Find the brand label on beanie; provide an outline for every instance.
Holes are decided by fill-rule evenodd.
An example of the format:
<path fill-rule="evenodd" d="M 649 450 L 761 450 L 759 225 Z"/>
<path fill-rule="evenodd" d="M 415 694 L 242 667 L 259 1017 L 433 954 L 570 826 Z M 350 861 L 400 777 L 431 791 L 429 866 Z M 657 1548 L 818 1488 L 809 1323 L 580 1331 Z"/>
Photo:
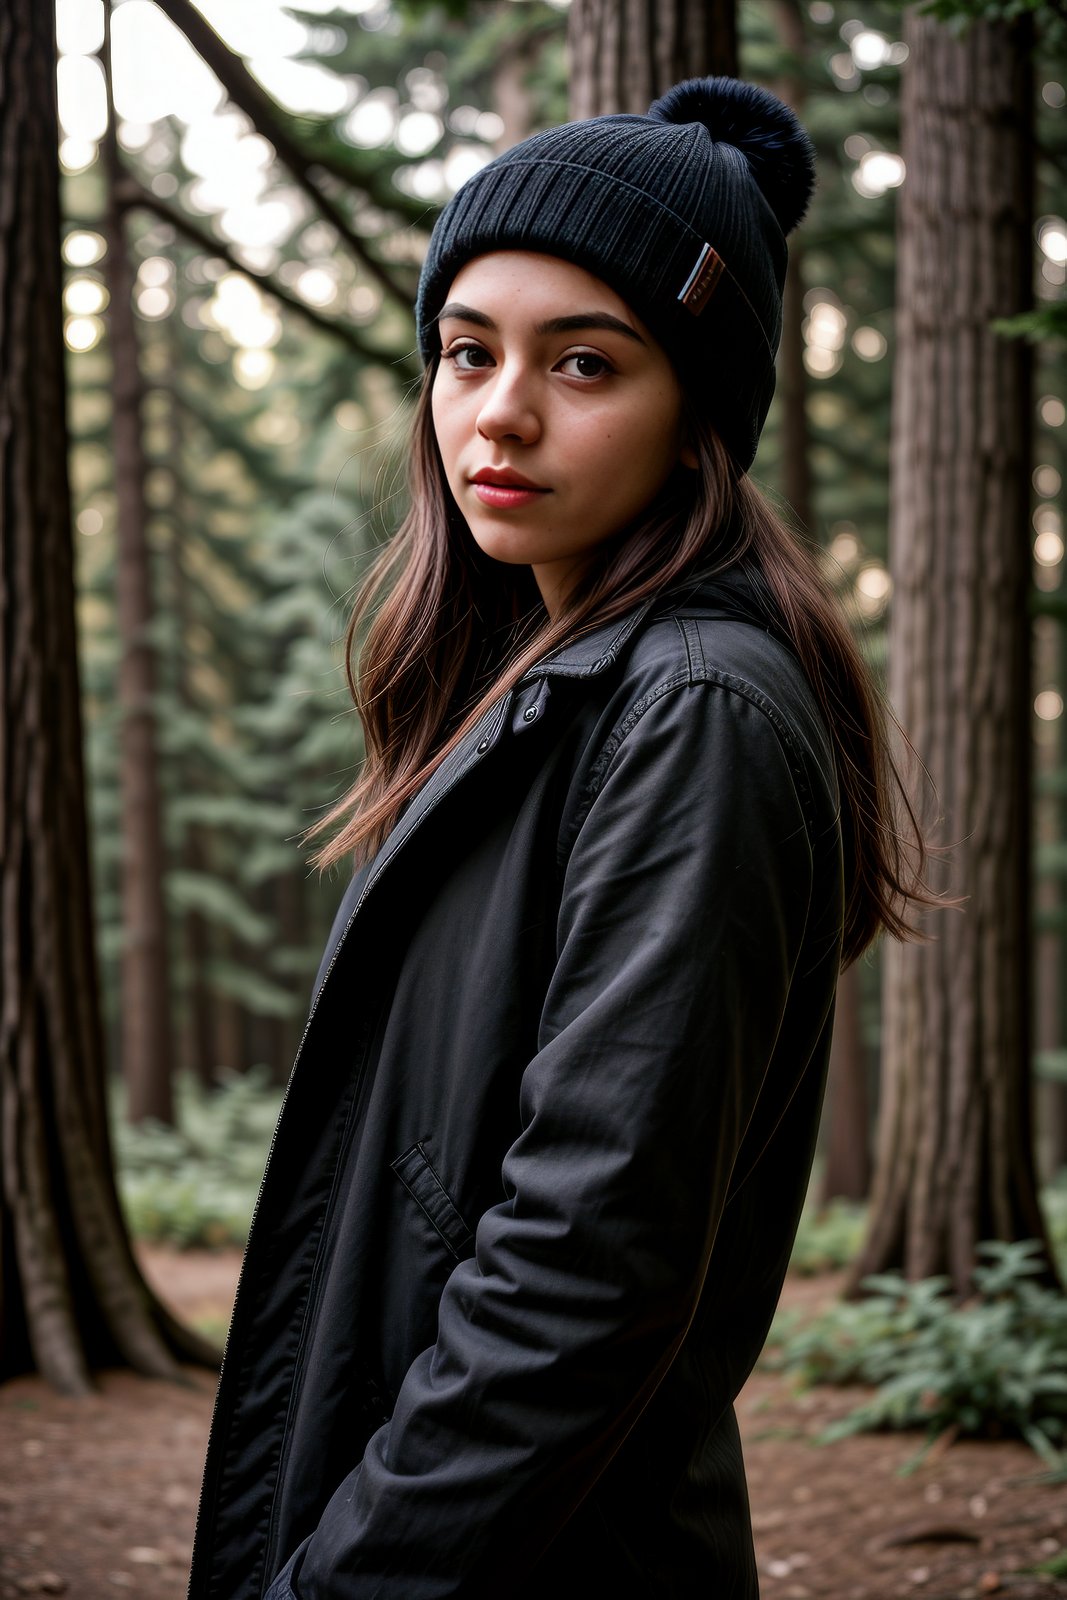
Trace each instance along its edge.
<path fill-rule="evenodd" d="M 724 269 L 724 261 L 709 243 L 705 242 L 690 273 L 677 298 L 693 315 L 700 315 L 711 296 Z"/>

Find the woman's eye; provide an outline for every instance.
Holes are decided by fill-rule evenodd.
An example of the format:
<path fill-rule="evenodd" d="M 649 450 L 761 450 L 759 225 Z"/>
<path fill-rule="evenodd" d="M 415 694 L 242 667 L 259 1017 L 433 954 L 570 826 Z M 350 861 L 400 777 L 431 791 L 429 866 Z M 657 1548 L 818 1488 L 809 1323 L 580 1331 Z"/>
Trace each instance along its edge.
<path fill-rule="evenodd" d="M 454 345 L 448 350 L 442 352 L 442 359 L 452 361 L 456 368 L 461 371 L 482 370 L 484 365 L 488 365 L 490 360 L 489 353 L 480 346 L 472 345 Z M 486 357 L 486 363 L 478 361 L 469 362 L 459 359 L 462 357 Z"/>
<path fill-rule="evenodd" d="M 599 378 L 615 370 L 606 358 L 593 352 L 577 352 L 562 359 L 555 370 L 563 371 L 569 376 L 589 380 Z M 473 344 L 456 344 L 441 353 L 441 359 L 452 363 L 455 370 L 463 372 L 483 371 L 494 365 L 492 356 L 484 347 Z"/>
<path fill-rule="evenodd" d="M 575 365 L 578 369 L 569 375 L 585 378 L 595 378 L 600 377 L 614 370 L 606 358 L 591 352 L 580 352 L 566 357 L 560 364 L 561 370 L 571 364 Z"/>

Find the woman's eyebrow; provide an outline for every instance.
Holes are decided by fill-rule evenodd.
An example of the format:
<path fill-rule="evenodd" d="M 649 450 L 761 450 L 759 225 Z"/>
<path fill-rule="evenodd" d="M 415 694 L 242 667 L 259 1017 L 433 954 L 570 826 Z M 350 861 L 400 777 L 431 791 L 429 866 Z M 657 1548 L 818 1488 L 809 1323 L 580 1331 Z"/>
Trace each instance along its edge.
<path fill-rule="evenodd" d="M 644 346 L 645 342 L 635 330 L 620 319 L 606 312 L 589 311 L 574 313 L 546 320 L 535 325 L 534 332 L 539 335 L 594 329 L 619 332 Z M 498 332 L 496 323 L 485 313 L 457 302 L 448 302 L 439 314 L 439 322 L 449 318 L 466 321 Z"/>

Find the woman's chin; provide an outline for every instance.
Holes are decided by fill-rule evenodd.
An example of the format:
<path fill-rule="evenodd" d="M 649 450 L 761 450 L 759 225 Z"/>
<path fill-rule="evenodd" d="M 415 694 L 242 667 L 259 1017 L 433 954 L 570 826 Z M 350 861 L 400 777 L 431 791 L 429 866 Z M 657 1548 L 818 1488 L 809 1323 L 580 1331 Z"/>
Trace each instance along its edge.
<path fill-rule="evenodd" d="M 539 540 L 513 527 L 502 527 L 481 522 L 471 527 L 472 537 L 484 555 L 493 560 L 510 565 L 532 565 L 542 562 L 558 559 L 558 553 L 546 545 L 545 540 Z"/>

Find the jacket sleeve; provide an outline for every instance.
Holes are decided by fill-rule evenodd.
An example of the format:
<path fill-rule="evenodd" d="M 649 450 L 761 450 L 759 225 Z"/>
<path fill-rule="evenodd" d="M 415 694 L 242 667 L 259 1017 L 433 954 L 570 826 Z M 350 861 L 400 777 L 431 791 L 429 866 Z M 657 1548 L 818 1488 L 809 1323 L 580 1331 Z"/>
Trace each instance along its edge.
<path fill-rule="evenodd" d="M 558 924 L 557 959 L 544 1003 L 538 1045 L 521 1081 L 521 1131 L 503 1162 L 505 1200 L 482 1215 L 473 1256 L 455 1267 L 441 1295 L 437 1341 L 410 1365 L 390 1421 L 371 1437 L 361 1465 L 341 1483 L 318 1524 L 271 1585 L 266 1600 L 421 1600 L 503 1594 L 549 1544 L 615 1454 L 675 1357 L 695 1311 L 738 1150 L 774 1048 L 803 938 L 812 888 L 812 858 L 803 805 L 773 706 L 736 688 L 705 682 L 669 686 L 632 709 L 590 769 L 602 774 L 567 861 Z"/>

